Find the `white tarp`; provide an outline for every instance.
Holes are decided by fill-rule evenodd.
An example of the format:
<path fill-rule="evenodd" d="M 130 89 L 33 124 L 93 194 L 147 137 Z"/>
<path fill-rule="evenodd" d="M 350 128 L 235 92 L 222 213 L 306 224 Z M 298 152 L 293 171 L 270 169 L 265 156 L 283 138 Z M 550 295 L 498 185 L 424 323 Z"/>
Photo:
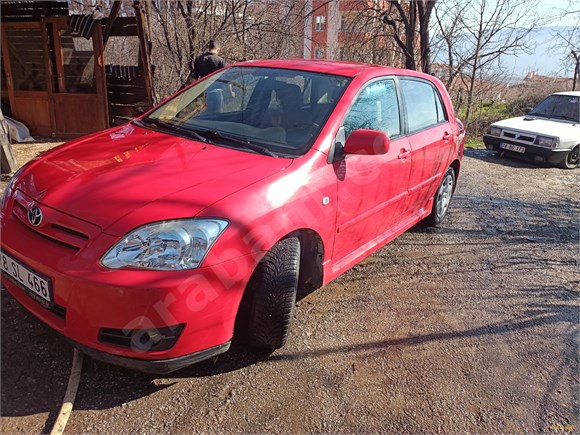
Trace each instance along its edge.
<path fill-rule="evenodd" d="M 8 133 L 11 141 L 22 142 L 30 142 L 34 141 L 34 138 L 30 136 L 29 129 L 22 123 L 8 117 L 5 117 L 8 127 Z"/>

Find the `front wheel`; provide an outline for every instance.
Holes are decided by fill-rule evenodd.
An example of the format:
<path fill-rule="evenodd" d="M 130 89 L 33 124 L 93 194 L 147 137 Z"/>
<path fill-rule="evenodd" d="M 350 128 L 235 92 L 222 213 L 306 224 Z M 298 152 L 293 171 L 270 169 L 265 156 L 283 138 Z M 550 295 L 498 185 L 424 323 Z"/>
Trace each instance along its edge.
<path fill-rule="evenodd" d="M 445 217 L 448 211 L 449 206 L 455 187 L 456 178 L 454 169 L 449 166 L 435 194 L 431 214 L 426 218 L 426 222 L 428 225 L 435 226 L 439 225 Z"/>
<path fill-rule="evenodd" d="M 248 340 L 252 346 L 272 351 L 282 347 L 285 343 L 288 335 L 295 305 L 299 276 L 301 248 L 299 240 L 295 238 L 287 238 L 277 243 L 264 257 L 258 266 L 247 289 L 250 293 L 251 303 Z"/>
<path fill-rule="evenodd" d="M 561 163 L 561 167 L 565 169 L 571 169 L 578 168 L 580 165 L 580 145 L 578 145 L 570 151 L 567 155 L 565 160 Z"/>

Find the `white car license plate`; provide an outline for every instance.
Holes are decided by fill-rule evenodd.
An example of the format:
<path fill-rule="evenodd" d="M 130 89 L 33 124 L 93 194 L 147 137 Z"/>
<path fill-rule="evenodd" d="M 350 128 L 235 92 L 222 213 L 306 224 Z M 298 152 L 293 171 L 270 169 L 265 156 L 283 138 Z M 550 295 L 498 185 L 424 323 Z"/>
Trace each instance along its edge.
<path fill-rule="evenodd" d="M 25 291 L 44 306 L 52 307 L 52 291 L 51 280 L 41 275 L 0 250 L 0 268 L 3 273 Z"/>
<path fill-rule="evenodd" d="M 500 148 L 516 152 L 520 153 L 524 153 L 525 151 L 525 147 L 511 144 L 504 143 L 500 143 Z"/>

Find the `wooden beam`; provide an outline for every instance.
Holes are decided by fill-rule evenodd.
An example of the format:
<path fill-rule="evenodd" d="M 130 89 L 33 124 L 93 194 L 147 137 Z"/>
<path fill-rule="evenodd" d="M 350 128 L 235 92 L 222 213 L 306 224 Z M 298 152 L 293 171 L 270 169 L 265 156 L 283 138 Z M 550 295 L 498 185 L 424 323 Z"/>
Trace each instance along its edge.
<path fill-rule="evenodd" d="M 53 75 L 54 71 L 53 70 L 54 66 L 50 59 L 49 39 L 50 40 L 47 24 L 43 21 L 41 21 L 41 29 L 40 27 L 43 42 L 46 83 L 47 83 L 48 100 L 49 104 L 49 110 L 51 129 L 51 136 L 54 136 L 57 127 L 56 125 L 55 108 L 53 96 L 53 93 L 57 91 L 54 87 Z"/>
<path fill-rule="evenodd" d="M 152 83 L 153 77 L 150 60 L 150 51 L 149 53 L 150 46 L 146 37 L 147 34 L 144 28 L 144 22 L 148 19 L 144 15 L 143 9 L 140 0 L 135 0 L 133 6 L 135 10 L 135 14 L 137 21 L 137 25 L 140 47 L 140 59 L 145 76 L 145 82 L 147 93 L 147 100 L 149 107 L 153 107 L 153 87 Z"/>
<path fill-rule="evenodd" d="M 17 161 L 14 156 L 11 144 L 8 137 L 8 127 L 5 119 L 0 108 L 0 134 L 1 156 L 0 169 L 2 174 L 10 174 L 16 171 L 19 166 Z"/>
<path fill-rule="evenodd" d="M 115 0 L 111 9 L 107 22 L 106 26 L 103 32 L 103 47 L 105 47 L 108 40 L 114 23 L 117 17 L 121 4 L 121 0 Z"/>

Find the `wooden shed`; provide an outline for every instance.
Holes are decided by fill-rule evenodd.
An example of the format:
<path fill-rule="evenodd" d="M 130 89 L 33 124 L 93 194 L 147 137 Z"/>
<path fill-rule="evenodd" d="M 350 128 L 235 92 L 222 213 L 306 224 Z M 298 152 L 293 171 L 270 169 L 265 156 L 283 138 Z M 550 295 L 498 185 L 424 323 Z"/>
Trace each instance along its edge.
<path fill-rule="evenodd" d="M 144 29 L 144 18 L 139 0 L 100 0 L 18 1 L 2 0 L 0 4 L 2 48 L 1 69 L 1 96 L 3 112 L 26 124 L 34 135 L 64 138 L 76 137 L 122 123 L 142 113 L 152 106 L 152 69 L 149 62 L 149 45 Z"/>

